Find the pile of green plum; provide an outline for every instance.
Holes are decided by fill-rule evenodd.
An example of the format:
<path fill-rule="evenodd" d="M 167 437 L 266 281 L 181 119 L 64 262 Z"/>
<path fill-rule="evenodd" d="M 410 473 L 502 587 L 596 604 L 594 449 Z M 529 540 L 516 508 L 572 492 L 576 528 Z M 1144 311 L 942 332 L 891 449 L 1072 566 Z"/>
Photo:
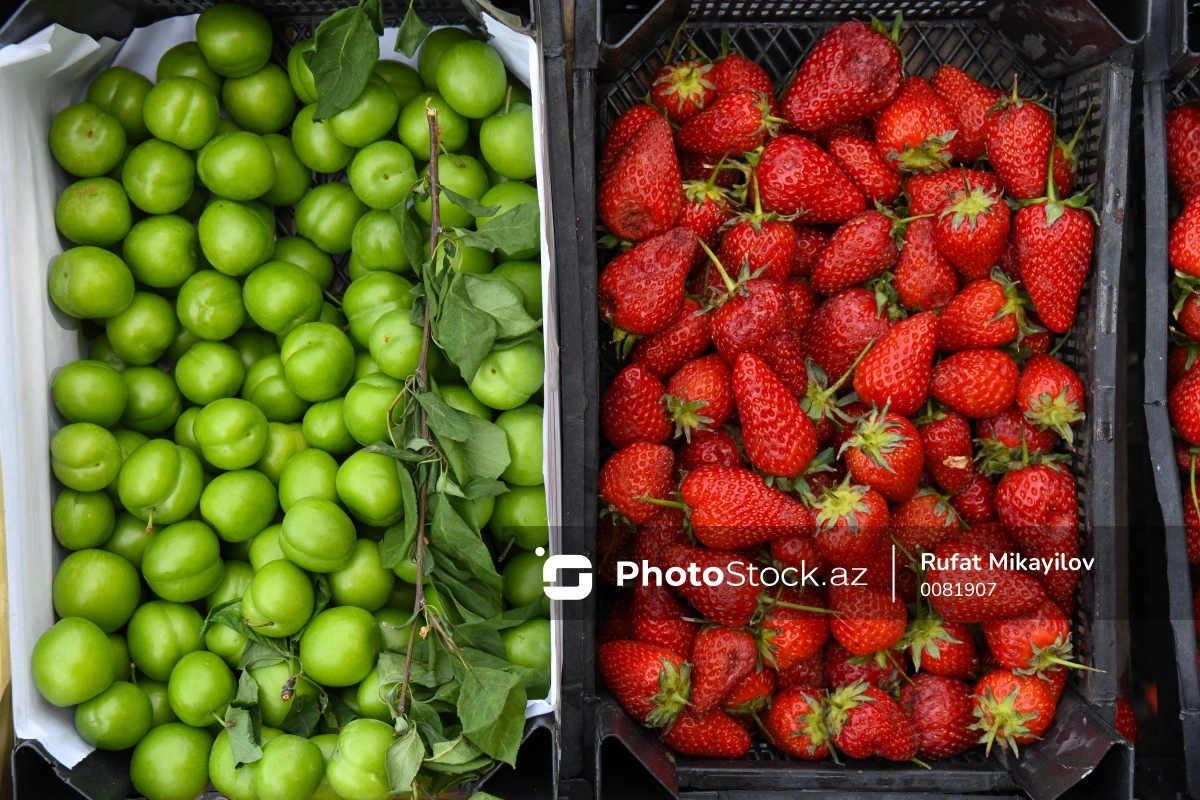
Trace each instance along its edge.
<path fill-rule="evenodd" d="M 381 59 L 357 101 L 327 120 L 315 121 L 316 87 L 304 55 L 311 40 L 292 46 L 285 69 L 271 62 L 272 31 L 264 16 L 246 6 L 222 3 L 199 16 L 195 40 L 169 49 L 158 64 L 156 82 L 120 66 L 104 70 L 90 85 L 86 99 L 54 117 L 49 146 L 63 170 L 78 179 L 61 193 L 54 217 L 68 248 L 50 266 L 49 295 L 58 311 L 82 321 L 90 356 L 57 370 L 51 394 L 64 423 L 51 440 L 51 466 L 62 487 L 52 510 L 53 534 L 67 553 L 52 582 L 57 623 L 39 638 L 31 662 L 36 686 L 50 704 L 75 708 L 75 724 L 85 741 L 105 750 L 132 749 L 131 781 L 150 800 L 195 797 L 211 783 L 231 800 L 390 797 L 384 756 L 397 734 L 376 666 L 381 652 L 406 650 L 418 568 L 411 554 L 391 569 L 382 566 L 379 542 L 404 519 L 397 460 L 364 448 L 388 440 L 405 382 L 417 370 L 423 329 L 412 322 L 413 272 L 392 210 L 427 170 L 431 147 L 425 107 L 436 106 L 441 131 L 440 184 L 487 207 L 536 203 L 532 109 L 493 48 L 458 29 L 434 30 L 419 51 L 418 69 Z M 543 462 L 543 345 L 532 339 L 489 354 L 469 385 L 436 347 L 428 354 L 432 382 L 447 405 L 493 422 L 506 433 L 511 463 L 501 477 L 509 491 L 474 501 L 476 521 L 503 574 L 505 601 L 514 608 L 538 601 L 548 538 Z M 247 637 L 225 624 L 204 624 L 207 612 L 239 597 L 245 625 L 292 648 L 281 662 L 248 669 L 258 687 L 262 758 L 239 768 L 223 720 L 236 695 Z M 511 283 L 534 320 L 543 316 L 538 250 L 505 253 L 458 246 L 452 268 Z M 508 661 L 550 674 L 549 603 L 541 616 L 502 632 Z M 323 721 L 309 738 L 282 731 L 295 698 L 323 692 L 337 697 L 358 718 L 334 728 Z M 441 195 L 442 223 L 466 229 L 485 224 Z M 452 620 L 456 606 L 426 585 L 425 602 Z M 418 199 L 408 210 L 417 226 L 429 226 L 431 202 Z M 295 235 L 275 237 L 281 220 L 294 220 Z"/>

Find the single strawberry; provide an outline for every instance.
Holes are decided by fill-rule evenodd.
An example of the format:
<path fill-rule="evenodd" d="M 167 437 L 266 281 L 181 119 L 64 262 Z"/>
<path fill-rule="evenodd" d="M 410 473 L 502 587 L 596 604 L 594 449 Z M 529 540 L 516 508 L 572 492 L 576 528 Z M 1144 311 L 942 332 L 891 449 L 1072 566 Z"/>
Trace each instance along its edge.
<path fill-rule="evenodd" d="M 842 170 L 853 182 L 869 203 L 879 203 L 889 206 L 896 201 L 902 190 L 902 178 L 894 164 L 868 139 L 844 135 L 835 137 L 827 145 L 828 153 Z"/>
<path fill-rule="evenodd" d="M 793 224 L 796 232 L 796 245 L 789 275 L 796 277 L 808 277 L 824 249 L 830 240 L 830 235 L 820 228 L 808 225 Z"/>
<path fill-rule="evenodd" d="M 1200 370 L 1192 369 L 1185 374 L 1171 390 L 1168 397 L 1168 410 L 1173 429 L 1192 446 L 1200 446 Z"/>
<path fill-rule="evenodd" d="M 796 233 L 791 223 L 763 213 L 756 182 L 754 183 L 755 203 L 754 211 L 743 216 L 727 230 L 722 238 L 718 255 L 723 264 L 733 268 L 739 275 L 745 273 L 754 276 L 783 282 L 789 278 L 796 244 Z"/>
<path fill-rule="evenodd" d="M 979 280 L 988 276 L 1007 248 L 1010 225 L 1010 211 L 999 193 L 989 194 L 980 189 L 960 189 L 951 194 L 950 201 L 939 213 L 934 230 L 934 237 L 937 248 L 959 271 L 968 280 Z"/>
<path fill-rule="evenodd" d="M 931 674 L 918 674 L 901 688 L 899 701 L 919 740 L 917 755 L 933 759 L 948 758 L 964 751 L 977 742 L 978 736 L 973 727 L 975 720 L 970 686 L 962 681 Z"/>
<path fill-rule="evenodd" d="M 645 502 L 644 498 L 665 499 L 671 490 L 670 482 L 674 456 L 670 448 L 664 445 L 639 442 L 624 448 L 611 455 L 601 469 L 598 479 L 599 492 L 606 504 L 635 524 L 642 524 L 657 514 L 658 506 Z"/>
<path fill-rule="evenodd" d="M 790 394 L 797 399 L 803 399 L 808 391 L 808 355 L 804 347 L 800 334 L 796 333 L 793 325 L 773 337 L 765 340 L 757 353 L 776 376 Z"/>
<path fill-rule="evenodd" d="M 791 757 L 810 761 L 823 760 L 829 756 L 829 738 L 825 722 L 825 710 L 817 687 L 799 685 L 783 689 L 774 697 L 771 707 L 763 717 L 762 722 L 772 745 Z"/>
<path fill-rule="evenodd" d="M 733 390 L 741 423 L 743 442 L 749 461 L 768 475 L 793 479 L 805 471 L 816 454 L 816 437 L 812 422 L 778 377 L 761 358 L 749 352 L 741 352 L 734 363 Z"/>
<path fill-rule="evenodd" d="M 668 327 L 678 316 L 684 300 L 684 283 L 693 263 L 697 240 L 692 230 L 680 227 L 644 242 L 616 258 L 606 266 L 599 277 L 598 290 L 602 317 L 619 331 L 641 335 L 656 333 Z"/>
<path fill-rule="evenodd" d="M 676 145 L 681 150 L 716 158 L 727 155 L 739 156 L 759 148 L 767 135 L 777 128 L 776 118 L 772 116 L 772 98 L 750 90 L 739 90 L 718 96 L 707 108 L 685 121 L 676 134 Z"/>
<path fill-rule="evenodd" d="M 976 721 L 973 728 L 980 733 L 979 742 L 985 744 L 985 753 L 989 754 L 993 744 L 998 742 L 1002 749 L 1018 754 L 1018 747 L 1034 742 L 1047 731 L 1055 715 L 1057 700 L 1043 680 L 1035 676 L 1018 675 L 1009 670 L 1000 669 L 987 674 L 976 683 L 972 693 Z"/>
<path fill-rule="evenodd" d="M 660 558 L 661 551 L 666 547 L 677 544 L 690 544 L 691 540 L 685 530 L 686 516 L 684 510 L 671 507 L 662 507 L 658 513 L 645 523 L 638 527 L 632 541 L 632 560 L 639 562 L 645 561 L 651 565 L 661 567 Z"/>
<path fill-rule="evenodd" d="M 954 495 L 970 482 L 974 473 L 972 462 L 973 455 L 970 424 L 961 415 L 951 411 L 936 411 L 919 421 L 916 426 L 923 445 L 926 470 L 942 490 Z"/>
<path fill-rule="evenodd" d="M 1181 275 L 1200 278 L 1200 204 L 1195 195 L 1187 202 L 1179 216 L 1171 223 L 1168 242 L 1168 260 L 1171 268 Z"/>
<path fill-rule="evenodd" d="M 835 745 L 848 757 L 858 759 L 876 756 L 893 761 L 907 761 L 917 754 L 919 747 L 918 736 L 897 701 L 877 687 L 860 681 L 837 690 L 828 698 L 827 724 Z"/>
<path fill-rule="evenodd" d="M 979 451 L 977 457 L 981 470 L 987 475 L 1000 475 L 1021 467 L 1028 458 L 1048 454 L 1059 440 L 1057 434 L 1029 421 L 1017 407 L 1012 407 L 994 417 L 975 421 L 975 439 Z"/>
<path fill-rule="evenodd" d="M 650 371 L 637 365 L 630 365 L 619 372 L 607 389 L 601 402 L 600 419 L 601 430 L 606 439 L 616 448 L 622 448 L 637 442 L 663 443 L 670 437 L 672 430 L 671 419 L 664 411 L 661 399 L 665 391 L 662 382 Z"/>
<path fill-rule="evenodd" d="M 777 671 L 777 684 L 780 690 L 795 686 L 810 686 L 820 690 L 828 689 L 830 683 L 825 669 L 826 655 L 830 645 L 841 648 L 835 641 L 830 641 L 823 650 L 812 657 L 786 670 Z"/>
<path fill-rule="evenodd" d="M 1060 666 L 1073 667 L 1078 665 L 1072 661 L 1071 622 L 1052 601 L 1046 600 L 1033 610 L 1015 619 L 984 623 L 983 631 L 992 655 L 1002 667 L 1013 670 L 1019 674 L 1032 674 Z"/>
<path fill-rule="evenodd" d="M 979 189 L 991 196 L 1002 194 L 1003 188 L 996 173 L 962 167 L 957 167 L 928 175 L 920 174 L 907 176 L 905 188 L 909 198 L 909 215 L 916 216 L 930 214 L 937 215 L 949 204 L 952 193 L 965 187 L 972 191 Z"/>
<path fill-rule="evenodd" d="M 640 127 L 601 180 L 597 196 L 597 214 L 605 226 L 617 237 L 639 242 L 667 233 L 676 223 L 683 209 L 684 195 L 670 124 L 663 118 L 655 116 Z"/>
<path fill-rule="evenodd" d="M 652 106 L 644 104 L 640 104 L 631 107 L 617 118 L 611 129 L 603 147 L 597 174 L 602 179 L 616 163 L 619 156 L 634 138 L 638 131 L 648 122 L 661 117 L 661 112 Z"/>
<path fill-rule="evenodd" d="M 721 709 L 716 709 L 703 716 L 697 716 L 685 710 L 663 735 L 663 742 L 675 751 L 685 755 L 716 758 L 737 759 L 746 755 L 752 744 L 749 733 Z"/>
<path fill-rule="evenodd" d="M 969 526 L 992 521 L 998 518 L 994 502 L 995 485 L 991 478 L 981 472 L 973 472 L 965 486 L 951 498 L 951 505 L 962 521 Z"/>
<path fill-rule="evenodd" d="M 999 275 L 993 278 L 983 278 L 967 284 L 942 310 L 937 327 L 937 350 L 951 352 L 968 349 L 1000 347 L 1016 340 L 1025 331 L 1032 330 L 1024 312 L 1025 302 L 1016 286 Z"/>
<path fill-rule="evenodd" d="M 973 679 L 979 673 L 980 661 L 973 636 L 969 628 L 961 623 L 946 622 L 932 612 L 920 616 L 910 624 L 902 643 L 910 654 L 915 672 L 965 680 Z"/>
<path fill-rule="evenodd" d="M 895 238 L 895 219 L 875 210 L 867 210 L 858 214 L 837 229 L 813 268 L 810 278 L 814 290 L 823 295 L 829 296 L 855 285 L 878 277 L 896 265 L 899 253 Z"/>
<path fill-rule="evenodd" d="M 960 542 L 977 546 L 983 548 L 987 553 L 999 555 L 1016 552 L 1019 548 L 1011 536 L 1000 522 L 996 520 L 992 520 L 973 524 L 962 532 L 959 538 Z"/>
<path fill-rule="evenodd" d="M 679 593 L 702 615 L 712 622 L 730 627 L 743 627 L 749 623 L 758 608 L 758 595 L 761 587 L 757 571 L 751 571 L 751 561 L 734 552 L 679 545 L 664 547 L 659 556 L 665 568 L 677 567 L 697 576 L 696 580 L 686 580 L 678 588 Z M 725 575 L 717 585 L 708 585 L 700 576 L 713 567 Z"/>
<path fill-rule="evenodd" d="M 899 322 L 879 338 L 862 359 L 854 374 L 853 385 L 858 396 L 865 402 L 873 404 L 878 408 L 887 408 L 899 416 L 911 416 L 919 410 L 928 397 L 938 325 L 938 316 L 930 311 L 920 313 Z"/>
<path fill-rule="evenodd" d="M 1045 108 L 1032 100 L 1018 96 L 1017 82 L 1014 78 L 1011 96 L 1005 96 L 987 113 L 984 129 L 985 144 L 989 161 L 1005 188 L 1006 194 L 1017 200 L 1031 199 L 1040 196 L 1048 182 L 1049 162 L 1055 135 L 1054 122 L 1051 113 Z"/>
<path fill-rule="evenodd" d="M 1138 723 L 1131 702 L 1124 696 L 1117 696 L 1115 703 L 1115 722 L 1114 726 L 1119 734 L 1128 742 L 1132 744 L 1136 743 L 1138 736 Z"/>
<path fill-rule="evenodd" d="M 1167 169 L 1171 185 L 1187 203 L 1200 192 L 1200 103 L 1190 102 L 1173 109 L 1166 118 Z"/>
<path fill-rule="evenodd" d="M 907 614 L 904 603 L 899 598 L 893 599 L 887 591 L 864 586 L 845 585 L 832 585 L 829 591 L 830 608 L 835 613 L 830 622 L 830 631 L 834 638 L 854 656 L 868 656 L 891 649 L 904 636 L 907 625 Z"/>
<path fill-rule="evenodd" d="M 1046 591 L 1036 579 L 1020 572 L 992 565 L 989 553 L 981 546 L 960 542 L 940 545 L 934 553 L 934 560 L 926 575 L 927 583 L 943 585 L 942 594 L 931 597 L 932 608 L 944 619 L 951 622 L 971 623 L 1012 618 L 1030 610 L 1046 599 Z M 969 595 L 955 587 L 978 583 L 995 584 L 995 589 L 988 595 Z"/>
<path fill-rule="evenodd" d="M 686 618 L 690 613 L 669 588 L 642 581 L 635 584 L 632 617 L 633 638 L 637 641 L 669 650 L 685 659 L 690 656 L 699 627 L 696 623 Z"/>
<path fill-rule="evenodd" d="M 685 182 L 707 182 L 712 179 L 715 187 L 724 190 L 734 189 L 743 173 L 744 167 L 730 159 L 721 160 L 695 153 L 685 152 L 678 152 L 677 156 L 680 169 L 681 179 Z"/>
<path fill-rule="evenodd" d="M 889 329 L 887 313 L 879 306 L 875 294 L 861 287 L 853 287 L 842 291 L 825 300 L 817 307 L 802 338 L 804 347 L 809 356 L 831 379 L 836 380 L 850 373 L 865 348 L 873 341 L 884 335 Z"/>
<path fill-rule="evenodd" d="M 893 507 L 890 522 L 890 536 L 900 548 L 915 556 L 918 550 L 933 552 L 939 544 L 958 538 L 961 522 L 946 498 L 930 489 L 920 489 L 914 497 Z"/>
<path fill-rule="evenodd" d="M 768 141 L 764 147 L 754 172 L 760 189 L 762 205 L 768 211 L 788 215 L 802 214 L 806 224 L 841 223 L 866 209 L 866 200 L 850 179 L 830 156 L 816 144 L 801 136 L 785 134 Z"/>
<path fill-rule="evenodd" d="M 881 660 L 871 656 L 863 657 L 855 656 L 835 640 L 831 640 L 826 646 L 825 669 L 829 687 L 835 690 L 848 686 L 860 681 L 878 687 L 887 692 L 892 692 L 906 676 L 906 666 L 902 652 L 890 651 Z"/>
<path fill-rule="evenodd" d="M 824 559 L 834 566 L 849 568 L 858 567 L 870 561 L 886 546 L 888 525 L 890 517 L 886 500 L 880 493 L 866 486 L 853 485 L 848 476 L 840 485 L 823 491 L 812 503 L 816 527 L 814 539 Z"/>
<path fill-rule="evenodd" d="M 759 352 L 766 340 L 788 329 L 790 325 L 788 314 L 788 299 L 784 287 L 777 281 L 755 279 L 741 286 L 721 305 L 711 312 L 710 329 L 713 343 L 720 354 L 731 364 L 735 363 L 738 355 L 743 352 Z"/>
<path fill-rule="evenodd" d="M 717 91 L 708 74 L 713 66 L 689 59 L 665 64 L 656 72 L 652 80 L 649 98 L 651 103 L 662 110 L 670 121 L 678 124 L 705 109 L 716 99 Z"/>
<path fill-rule="evenodd" d="M 893 283 L 899 304 L 909 311 L 931 311 L 944 308 L 959 290 L 958 274 L 954 267 L 936 247 L 933 233 L 935 222 L 929 218 L 918 218 L 909 223 L 896 265 L 893 270 Z"/>
<path fill-rule="evenodd" d="M 824 610 L 828 603 L 822 590 L 810 587 L 802 591 L 786 586 L 774 590 L 771 597 L 763 601 L 764 613 L 758 628 L 758 650 L 766 664 L 777 670 L 786 670 L 813 657 L 821 652 L 830 634 L 829 616 Z"/>
<path fill-rule="evenodd" d="M 819 39 L 801 64 L 783 96 L 782 109 L 784 117 L 798 130 L 812 132 L 866 117 L 890 104 L 899 93 L 902 77 L 902 57 L 896 43 L 899 37 L 899 16 L 891 32 L 856 21 L 842 23 L 832 28 Z"/>
<path fill-rule="evenodd" d="M 933 368 L 930 389 L 934 399 L 967 418 L 984 418 L 994 416 L 1010 406 L 1015 400 L 1018 369 L 1011 357 L 996 348 L 959 351 L 944 359 Z"/>
<path fill-rule="evenodd" d="M 987 113 L 1004 94 L 995 88 L 984 85 L 953 65 L 943 64 L 936 69 L 931 80 L 932 87 L 945 103 L 954 117 L 956 134 L 954 140 L 956 157 L 963 162 L 978 161 L 984 154 L 984 127 Z"/>
<path fill-rule="evenodd" d="M 1080 579 L 1079 571 L 1069 567 L 1069 560 L 1079 556 L 1078 507 L 1074 481 L 1068 473 L 1051 465 L 1037 464 L 1007 473 L 1001 478 L 995 493 L 995 506 L 1000 519 L 1020 546 L 1023 553 L 1032 558 L 1051 561 L 1051 565 L 1037 572 L 1051 600 L 1068 612 L 1074 608 L 1074 593 Z"/>
<path fill-rule="evenodd" d="M 678 222 L 679 226 L 691 229 L 697 237 L 711 247 L 717 246 L 720 228 L 734 217 L 734 213 L 729 198 L 714 182 L 720 170 L 715 170 L 707 182 L 685 181 L 684 186 L 686 202 Z"/>
<path fill-rule="evenodd" d="M 712 344 L 709 329 L 709 315 L 703 313 L 702 305 L 690 298 L 685 298 L 679 311 L 672 322 L 655 334 L 637 340 L 632 350 L 631 363 L 644 367 L 661 379 L 673 374 L 685 363 L 702 354 Z"/>
<path fill-rule="evenodd" d="M 736 91 L 745 90 L 756 91 L 767 97 L 774 97 L 774 90 L 770 77 L 763 68 L 753 61 L 740 53 L 730 52 L 714 60 L 708 78 L 716 88 L 718 94 L 725 94 Z"/>
<path fill-rule="evenodd" d="M 733 467 L 743 467 L 745 463 L 735 440 L 726 428 L 717 428 L 712 430 L 695 432 L 689 440 L 680 445 L 677 455 L 677 463 L 682 470 L 690 472 L 706 465 Z"/>
<path fill-rule="evenodd" d="M 788 535 L 811 535 L 813 528 L 812 516 L 804 504 L 782 491 L 767 484 L 761 476 L 751 470 L 735 467 L 704 466 L 688 474 L 680 488 L 680 492 L 690 511 L 690 519 L 696 539 L 706 547 L 724 550 L 740 549 Z"/>
<path fill-rule="evenodd" d="M 906 172 L 929 172 L 943 170 L 956 155 L 956 120 L 948 106 L 925 79 L 918 76 L 908 76 L 902 81 L 899 94 L 881 113 L 875 123 L 875 141 L 879 152 Z"/>
<path fill-rule="evenodd" d="M 721 703 L 721 708 L 736 718 L 742 715 L 751 715 L 759 713 L 768 707 L 776 688 L 777 682 L 775 670 L 760 665 L 750 672 L 727 693 Z"/>
<path fill-rule="evenodd" d="M 757 655 L 755 638 L 749 631 L 718 626 L 706 626 L 696 635 L 691 654 L 692 663 L 690 709 L 694 715 L 703 716 L 716 707 L 731 690 L 748 675 L 754 671 Z"/>
<path fill-rule="evenodd" d="M 638 721 L 655 727 L 671 724 L 683 710 L 688 700 L 690 688 L 689 678 L 690 668 L 682 656 L 669 650 L 635 641 L 611 641 L 601 645 L 597 653 L 597 660 L 602 677 L 618 701 L 632 717 Z"/>
<path fill-rule="evenodd" d="M 1081 138 L 1089 122 L 1091 111 L 1090 104 L 1084 116 L 1070 140 L 1064 141 L 1056 136 L 1052 153 L 1051 178 L 1060 197 L 1068 196 L 1075 190 L 1079 161 L 1077 149 Z"/>
<path fill-rule="evenodd" d="M 1029 294 L 1038 316 L 1046 328 L 1056 333 L 1065 333 L 1074 324 L 1079 296 L 1090 269 L 1095 228 L 1094 213 L 1086 207 L 1086 196 L 1078 195 L 1066 201 L 1059 201 L 1051 182 L 1047 198 L 1021 208 L 1014 217 L 1013 224 L 1021 279 Z"/>
<path fill-rule="evenodd" d="M 1173 309 L 1173 315 L 1179 329 L 1191 339 L 1200 339 L 1200 292 L 1193 290 L 1189 289 L 1181 293 Z"/>
<path fill-rule="evenodd" d="M 1026 362 L 1018 380 L 1016 404 L 1027 420 L 1037 426 L 1057 432 L 1070 446 L 1073 442 L 1072 426 L 1084 418 L 1085 389 L 1081 379 L 1071 368 L 1061 361 L 1049 355 L 1035 355 Z"/>
<path fill-rule="evenodd" d="M 681 435 L 690 440 L 693 431 L 714 429 L 724 425 L 734 410 L 734 400 L 729 365 L 718 354 L 711 354 L 689 362 L 673 375 L 665 391 L 665 397 L 661 395 L 660 409 L 665 403 L 666 412 L 674 423 L 676 436 Z"/>
<path fill-rule="evenodd" d="M 632 625 L 632 599 L 629 593 L 622 593 L 615 600 L 602 627 L 597 634 L 597 642 L 601 644 L 612 641 L 625 640 L 632 640 L 634 637 Z"/>
<path fill-rule="evenodd" d="M 924 454 L 919 435 L 909 419 L 885 409 L 874 410 L 858 422 L 853 436 L 844 443 L 839 452 L 844 458 L 851 477 L 855 483 L 869 486 L 891 502 L 903 502 L 915 496 L 924 463 Z"/>
<path fill-rule="evenodd" d="M 792 332 L 798 337 L 804 334 L 820 300 L 808 281 L 802 278 L 792 277 L 783 282 L 788 301 L 788 315 Z"/>

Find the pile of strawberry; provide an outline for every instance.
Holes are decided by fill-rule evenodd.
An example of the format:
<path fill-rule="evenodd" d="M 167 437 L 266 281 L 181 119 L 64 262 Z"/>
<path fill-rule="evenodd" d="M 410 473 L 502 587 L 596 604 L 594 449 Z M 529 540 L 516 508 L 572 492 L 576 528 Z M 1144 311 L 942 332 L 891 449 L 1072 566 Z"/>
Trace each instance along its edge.
<path fill-rule="evenodd" d="M 616 119 L 599 161 L 598 215 L 619 252 L 598 278 L 601 310 L 627 360 L 602 399 L 601 428 L 613 450 L 598 478 L 604 509 L 599 545 L 610 580 L 619 559 L 666 569 L 694 565 L 726 577 L 724 584 L 638 585 L 618 598 L 602 633 L 598 661 L 604 680 L 625 709 L 682 754 L 739 758 L 751 747 L 752 730 L 793 758 L 946 758 L 978 743 L 1015 750 L 1047 731 L 1066 680 L 1077 571 L 1060 568 L 1034 574 L 989 566 L 989 554 L 1014 553 L 1045 559 L 1079 556 L 1076 485 L 1063 463 L 1085 409 L 1085 389 L 1076 372 L 1053 356 L 1054 335 L 1069 332 L 1090 265 L 1095 223 L 1082 194 L 1064 200 L 1076 186 L 1074 143 L 1058 140 L 1052 112 L 1031 98 L 985 86 L 954 66 L 940 66 L 931 80 L 904 74 L 898 31 L 851 21 L 832 28 L 815 46 L 778 99 L 766 71 L 739 53 L 669 62 L 657 72 L 649 98 Z M 815 571 L 819 585 L 787 587 L 733 579 L 753 564 Z M 940 560 L 926 572 L 913 562 L 925 551 Z"/>

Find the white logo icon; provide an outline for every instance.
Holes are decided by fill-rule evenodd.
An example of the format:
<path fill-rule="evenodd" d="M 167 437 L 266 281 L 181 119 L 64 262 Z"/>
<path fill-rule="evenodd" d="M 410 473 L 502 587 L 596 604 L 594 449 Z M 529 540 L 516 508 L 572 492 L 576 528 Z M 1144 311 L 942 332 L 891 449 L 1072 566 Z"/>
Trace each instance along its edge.
<path fill-rule="evenodd" d="M 591 562 L 586 556 L 575 554 L 553 555 L 547 558 L 543 565 L 544 592 L 551 600 L 582 600 L 591 593 L 592 587 Z M 558 586 L 556 580 L 559 572 L 564 570 L 580 570 L 578 586 Z"/>

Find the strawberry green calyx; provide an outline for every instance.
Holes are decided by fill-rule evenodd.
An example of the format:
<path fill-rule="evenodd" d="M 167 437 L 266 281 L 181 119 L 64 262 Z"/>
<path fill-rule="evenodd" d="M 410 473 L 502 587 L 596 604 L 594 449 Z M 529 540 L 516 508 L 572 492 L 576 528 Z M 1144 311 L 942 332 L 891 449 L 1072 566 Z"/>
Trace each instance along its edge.
<path fill-rule="evenodd" d="M 874 698 L 867 693 L 868 685 L 864 680 L 858 680 L 833 692 L 826 701 L 826 723 L 828 731 L 831 735 L 836 737 L 848 722 L 850 712 L 856 708 L 869 702 L 874 702 Z"/>
<path fill-rule="evenodd" d="M 890 472 L 894 472 L 893 468 L 884 456 L 899 449 L 905 442 L 909 441 L 909 437 L 895 431 L 901 424 L 887 417 L 887 407 L 881 410 L 876 408 L 859 421 L 853 436 L 843 443 L 839 455 L 852 447 L 856 447 L 878 465 Z"/>
<path fill-rule="evenodd" d="M 857 531 L 859 515 L 869 513 L 870 508 L 863 500 L 870 487 L 851 484 L 851 477 L 847 476 L 839 486 L 824 489 L 822 495 L 814 500 L 812 504 L 818 530 L 829 530 L 835 527 L 839 521 L 844 520 L 851 531 Z"/>
<path fill-rule="evenodd" d="M 877 211 L 890 219 L 892 223 L 890 234 L 898 247 L 903 247 L 905 240 L 905 235 L 909 224 L 918 219 L 934 217 L 933 213 L 906 217 L 900 217 L 896 212 L 880 203 L 879 201 L 875 201 L 875 209 Z"/>
<path fill-rule="evenodd" d="M 666 85 L 662 93 L 675 102 L 679 111 L 683 111 L 688 106 L 702 100 L 706 94 L 715 90 L 715 86 L 705 77 L 712 68 L 710 64 L 701 64 L 695 61 L 684 61 L 665 74 L 661 76 L 654 82 L 655 86 Z"/>
<path fill-rule="evenodd" d="M 920 671 L 922 658 L 926 653 L 933 658 L 940 658 L 940 644 L 961 644 L 960 640 L 956 639 L 947 632 L 940 617 L 931 612 L 926 615 L 920 616 L 910 624 L 909 628 L 900 644 L 900 648 L 907 648 L 910 652 L 915 670 Z"/>
<path fill-rule="evenodd" d="M 691 663 L 684 662 L 678 669 L 669 659 L 664 658 L 661 663 L 663 667 L 658 679 L 658 691 L 651 699 L 651 703 L 654 707 L 646 719 L 646 724 L 651 727 L 669 729 L 685 708 L 690 698 L 690 677 Z"/>
<path fill-rule="evenodd" d="M 722 170 L 726 168 L 726 156 L 723 156 L 713 168 L 707 181 L 689 181 L 684 183 L 685 196 L 687 200 L 698 205 L 710 200 L 719 203 L 723 202 L 728 203 L 729 199 L 725 192 L 716 185 L 716 181 Z"/>
<path fill-rule="evenodd" d="M 1046 329 L 1032 323 L 1026 310 L 1032 307 L 1032 300 L 1017 281 L 1012 280 L 1007 274 L 997 267 L 992 270 L 991 279 L 1003 287 L 1005 302 L 989 322 L 993 323 L 1010 314 L 1014 316 L 1018 329 L 1017 342 L 1018 346 L 1025 338 L 1036 333 L 1042 332 Z"/>
<path fill-rule="evenodd" d="M 1078 156 L 1076 152 L 1076 148 L 1086 127 L 1093 109 L 1094 102 L 1089 100 L 1084 116 L 1079 125 L 1074 132 L 1072 137 L 1067 143 L 1056 137 L 1052 150 L 1061 153 L 1061 160 L 1071 165 L 1072 172 L 1078 162 Z"/>
<path fill-rule="evenodd" d="M 623 360 L 629 355 L 636 342 L 642 337 L 619 328 L 613 327 L 613 342 L 616 347 L 618 359 Z"/>
<path fill-rule="evenodd" d="M 1002 202 L 1000 198 L 991 194 L 982 187 L 977 186 L 954 194 L 955 201 L 940 212 L 939 218 L 951 217 L 951 226 L 953 230 L 959 230 L 965 223 L 969 231 L 976 231 L 979 214 L 987 212 L 996 204 Z"/>
<path fill-rule="evenodd" d="M 800 693 L 811 710 L 799 718 L 799 726 L 793 736 L 800 736 L 807 735 L 811 742 L 809 753 L 816 752 L 823 745 L 827 745 L 833 754 L 833 744 L 826 721 L 826 714 L 821 702 L 807 693 Z"/>
<path fill-rule="evenodd" d="M 662 398 L 668 413 L 673 419 L 676 426 L 675 435 L 684 437 L 689 443 L 692 431 L 708 431 L 713 420 L 700 412 L 709 405 L 707 400 L 686 401 L 669 394 Z"/>
<path fill-rule="evenodd" d="M 1031 645 L 1033 654 L 1025 668 L 1013 670 L 1014 674 L 1023 675 L 1043 674 L 1046 670 L 1056 667 L 1063 667 L 1073 669 L 1083 669 L 1091 671 L 1099 671 L 1072 660 L 1073 649 L 1069 633 L 1065 637 L 1061 636 L 1057 637 L 1054 643 L 1045 648 Z"/>
<path fill-rule="evenodd" d="M 930 135 L 921 144 L 914 147 L 906 145 L 901 153 L 893 152 L 889 154 L 889 160 L 893 161 L 902 172 L 928 174 L 938 172 L 950 166 L 952 154 L 949 145 L 958 131 L 951 130 L 940 135 Z"/>
<path fill-rule="evenodd" d="M 1027 738 L 1031 735 L 1026 723 L 1037 718 L 1036 712 L 1023 713 L 1016 710 L 1016 706 L 1020 693 L 1020 688 L 1015 689 L 1002 699 L 997 700 L 992 690 L 988 688 L 985 696 L 978 698 L 973 712 L 978 721 L 971 727 L 982 732 L 978 742 L 985 745 L 985 755 L 990 755 L 991 746 L 998 741 L 1004 751 L 1011 749 L 1014 755 L 1019 755 L 1016 739 Z"/>
<path fill-rule="evenodd" d="M 1073 445 L 1073 434 L 1072 425 L 1084 419 L 1086 415 L 1075 402 L 1068 400 L 1069 389 L 1065 386 L 1055 397 L 1045 392 L 1029 400 L 1029 410 L 1025 412 L 1026 419 L 1044 428 L 1052 429 L 1062 437 L 1069 446 Z"/>

